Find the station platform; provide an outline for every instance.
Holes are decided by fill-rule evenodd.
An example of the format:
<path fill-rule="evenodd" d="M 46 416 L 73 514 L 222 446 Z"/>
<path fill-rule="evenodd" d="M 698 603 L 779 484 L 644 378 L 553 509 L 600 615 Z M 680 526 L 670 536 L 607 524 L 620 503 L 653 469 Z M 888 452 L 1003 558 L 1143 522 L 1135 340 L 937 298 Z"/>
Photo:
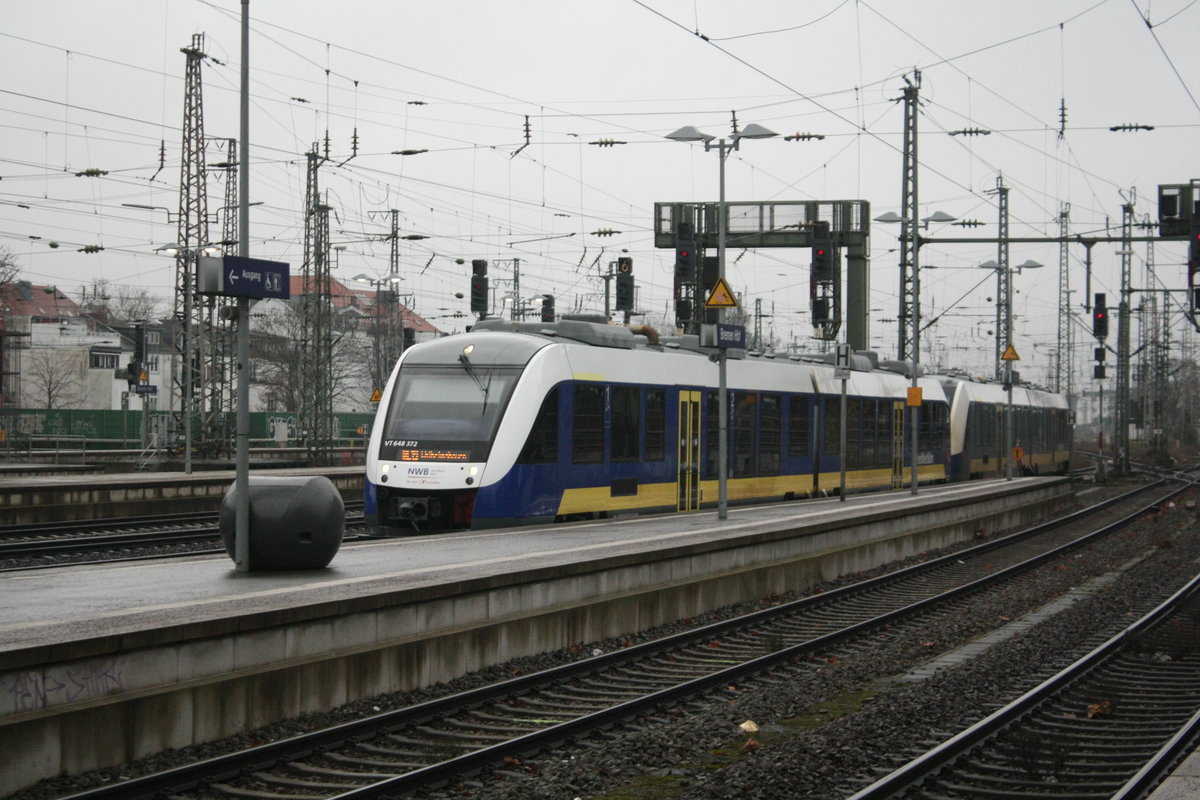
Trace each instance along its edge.
<path fill-rule="evenodd" d="M 417 689 L 508 659 L 638 631 L 721 607 L 792 591 L 990 532 L 1031 524 L 1074 503 L 1074 486 L 1068 478 L 1020 478 L 925 487 L 915 497 L 909 491 L 731 509 L 725 521 L 710 512 L 383 540 L 341 549 L 327 569 L 300 572 L 236 572 L 230 559 L 216 556 L 37 570 L 6 577 L 0 584 L 0 748 L 22 774 L 0 776 L 0 795 L 47 777 L 124 763 L 170 748 L 199 743 L 381 693 Z"/>
<path fill-rule="evenodd" d="M 192 472 L 101 473 L 63 467 L 57 474 L 14 474 L 0 470 L 0 525 L 24 525 L 42 522 L 67 522 L 169 513 L 217 512 L 227 490 L 235 480 L 235 470 L 196 471 Z M 267 471 L 270 476 L 286 476 L 324 474 L 330 478 L 346 500 L 361 501 L 364 470 L 361 465 L 312 468 L 274 468 Z"/>

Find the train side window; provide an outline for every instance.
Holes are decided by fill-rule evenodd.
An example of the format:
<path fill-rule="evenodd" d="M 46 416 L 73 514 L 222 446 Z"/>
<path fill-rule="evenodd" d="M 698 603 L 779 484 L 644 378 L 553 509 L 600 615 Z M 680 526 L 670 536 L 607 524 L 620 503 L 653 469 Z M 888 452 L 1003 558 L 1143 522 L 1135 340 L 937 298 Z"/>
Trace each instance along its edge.
<path fill-rule="evenodd" d="M 666 457 L 666 391 L 661 389 L 647 389 L 646 394 L 645 417 L 646 428 L 645 451 L 645 461 L 664 461 Z"/>
<path fill-rule="evenodd" d="M 874 466 L 882 468 L 891 468 L 893 460 L 893 400 L 883 400 L 877 402 L 876 429 L 876 461 Z"/>
<path fill-rule="evenodd" d="M 574 387 L 573 440 L 573 463 L 599 463 L 603 461 L 604 405 L 604 385 L 583 383 Z"/>
<path fill-rule="evenodd" d="M 537 463 L 556 463 L 558 457 L 559 388 L 556 386 L 548 392 L 539 410 L 524 446 L 518 459 L 518 463 L 530 464 Z"/>
<path fill-rule="evenodd" d="M 794 395 L 789 397 L 788 455 L 792 457 L 805 457 L 810 455 L 810 417 L 811 403 L 809 397 Z"/>
<path fill-rule="evenodd" d="M 755 451 L 755 438 L 757 397 L 756 393 L 736 392 L 734 396 L 734 412 L 732 428 L 734 435 L 731 449 L 732 461 L 729 472 L 730 476 L 747 476 L 756 474 Z"/>
<path fill-rule="evenodd" d="M 824 397 L 822 407 L 822 414 L 824 434 L 824 442 L 823 451 L 824 455 L 835 456 L 839 454 L 840 447 L 841 425 L 840 398 Z"/>
<path fill-rule="evenodd" d="M 760 475 L 777 475 L 780 471 L 780 458 L 782 446 L 781 413 L 781 397 L 777 394 L 762 394 L 760 404 L 760 443 L 759 447 L 760 463 Z"/>
<path fill-rule="evenodd" d="M 845 458 L 847 468 L 854 468 L 862 466 L 860 453 L 862 433 L 860 424 L 864 402 L 858 397 L 848 397 L 846 407 L 846 445 Z"/>
<path fill-rule="evenodd" d="M 615 385 L 610 387 L 610 401 L 611 461 L 636 461 L 639 456 L 640 417 L 640 388 L 635 386 L 621 386 Z"/>
<path fill-rule="evenodd" d="M 704 428 L 704 477 L 709 479 L 718 478 L 719 436 L 719 405 L 717 392 L 707 392 L 705 396 L 703 417 L 702 424 Z"/>
<path fill-rule="evenodd" d="M 876 466 L 876 442 L 878 431 L 876 424 L 877 419 L 878 399 L 868 398 L 861 401 L 860 437 L 861 446 L 860 466 L 868 468 Z"/>

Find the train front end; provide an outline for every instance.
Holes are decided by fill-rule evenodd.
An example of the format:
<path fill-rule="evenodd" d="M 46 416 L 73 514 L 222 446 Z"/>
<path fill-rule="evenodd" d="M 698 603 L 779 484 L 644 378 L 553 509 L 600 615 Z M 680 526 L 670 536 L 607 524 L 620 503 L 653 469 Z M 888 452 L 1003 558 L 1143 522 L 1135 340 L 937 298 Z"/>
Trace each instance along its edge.
<path fill-rule="evenodd" d="M 478 492 L 487 476 L 497 431 L 525 365 L 546 342 L 532 337 L 493 333 L 466 333 L 416 345 L 403 354 L 382 397 L 370 438 L 364 493 L 364 510 L 368 531 L 377 536 L 471 527 Z"/>

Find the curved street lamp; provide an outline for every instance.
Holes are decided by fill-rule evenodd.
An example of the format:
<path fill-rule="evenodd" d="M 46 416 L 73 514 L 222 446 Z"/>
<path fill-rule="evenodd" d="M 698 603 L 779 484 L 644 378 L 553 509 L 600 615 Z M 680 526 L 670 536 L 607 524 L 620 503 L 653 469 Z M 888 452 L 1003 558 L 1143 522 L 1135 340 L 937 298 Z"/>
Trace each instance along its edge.
<path fill-rule="evenodd" d="M 1007 394 L 1005 417 L 1006 439 L 1006 479 L 1011 481 L 1013 477 L 1014 429 L 1012 416 L 1013 372 L 1013 358 L 1005 358 L 1013 346 L 1012 313 L 1012 287 L 1011 272 L 1044 267 L 1041 263 L 1028 259 L 1020 265 L 1009 267 L 1003 266 L 994 260 L 990 259 L 979 265 L 980 268 L 991 269 L 997 272 L 998 279 L 1004 286 L 1003 296 L 997 291 L 997 330 L 999 334 L 999 321 L 1003 315 L 1004 356 L 1001 355 L 999 335 L 996 338 L 996 378 L 1001 379 L 1001 360 L 1004 360 L 1004 383 Z M 1015 349 L 1011 352 L 1015 357 Z"/>
<path fill-rule="evenodd" d="M 706 153 L 716 147 L 719 160 L 718 244 L 718 277 L 723 284 L 725 278 L 727 213 L 725 195 L 725 161 L 729 152 L 740 149 L 741 139 L 762 139 L 775 137 L 779 135 L 756 122 L 733 134 L 729 139 L 716 137 L 705 133 L 692 126 L 685 126 L 666 136 L 670 140 L 684 142 L 703 142 Z M 727 355 L 725 347 L 718 347 L 718 370 L 719 376 L 718 399 L 719 434 L 718 473 L 719 494 L 718 499 L 718 519 L 726 519 L 728 506 L 728 419 L 727 396 Z M 718 323 L 725 323 L 726 309 L 721 307 L 718 311 Z"/>

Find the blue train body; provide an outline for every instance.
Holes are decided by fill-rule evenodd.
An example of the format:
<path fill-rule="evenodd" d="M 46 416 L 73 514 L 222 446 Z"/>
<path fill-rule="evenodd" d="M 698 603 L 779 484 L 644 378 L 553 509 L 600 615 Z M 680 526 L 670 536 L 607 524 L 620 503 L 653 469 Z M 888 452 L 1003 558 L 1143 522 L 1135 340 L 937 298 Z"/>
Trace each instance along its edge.
<path fill-rule="evenodd" d="M 718 497 L 718 369 L 692 336 L 659 340 L 655 332 L 575 320 L 552 323 L 481 322 L 470 332 L 414 346 L 402 355 L 383 394 L 368 448 L 365 497 L 368 524 L 381 532 L 469 528 L 604 517 L 623 513 L 682 512 L 716 505 Z M 839 492 L 842 478 L 841 423 L 842 382 L 830 364 L 798 357 L 749 356 L 728 360 L 728 500 L 733 505 Z M 868 358 L 856 355 L 846 384 L 846 490 L 855 492 L 906 486 L 911 474 L 910 379 L 898 371 L 880 370 Z M 989 433 L 999 386 L 928 376 L 920 378 L 917 472 L 924 483 L 1002 474 L 1004 460 L 992 439 L 972 440 Z M 1021 389 L 1018 400 L 1029 413 L 1024 471 L 1063 472 L 1069 458 L 1069 418 L 1060 397 Z"/>

